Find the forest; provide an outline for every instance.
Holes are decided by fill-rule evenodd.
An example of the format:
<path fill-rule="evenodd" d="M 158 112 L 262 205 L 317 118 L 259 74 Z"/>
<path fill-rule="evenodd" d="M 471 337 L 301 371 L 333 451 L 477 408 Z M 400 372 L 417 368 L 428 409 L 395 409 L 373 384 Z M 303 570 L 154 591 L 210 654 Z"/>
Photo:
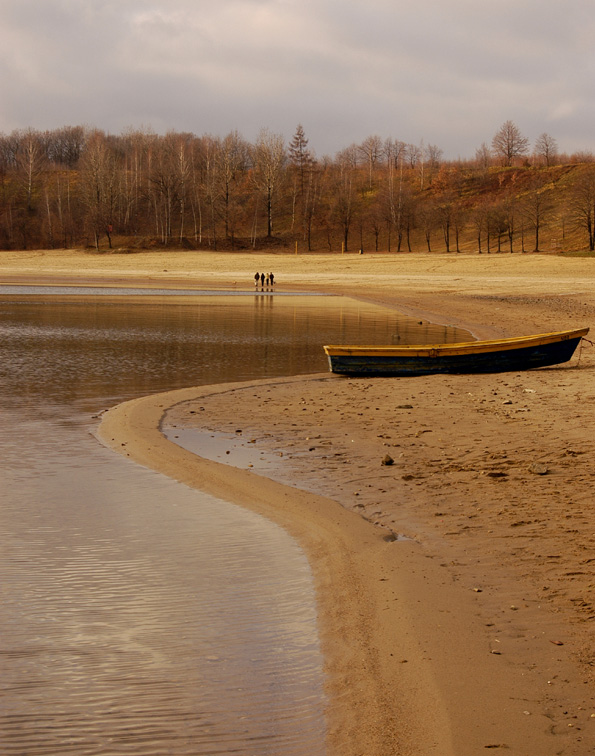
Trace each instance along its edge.
<path fill-rule="evenodd" d="M 160 135 L 144 129 L 113 135 L 88 127 L 70 126 L 50 131 L 22 130 L 0 135 L 0 249 L 15 249 L 84 247 L 97 252 L 128 252 L 159 247 L 222 250 L 269 249 L 308 252 L 460 252 L 484 254 L 511 252 L 589 253 L 595 250 L 595 158 L 591 153 L 559 154 L 555 139 L 544 132 L 532 146 L 512 121 L 505 122 L 471 159 L 444 160 L 439 147 L 371 136 L 330 156 L 316 157 L 300 124 L 290 140 L 265 128 L 251 144 L 235 131 L 223 137 L 174 132 Z"/>

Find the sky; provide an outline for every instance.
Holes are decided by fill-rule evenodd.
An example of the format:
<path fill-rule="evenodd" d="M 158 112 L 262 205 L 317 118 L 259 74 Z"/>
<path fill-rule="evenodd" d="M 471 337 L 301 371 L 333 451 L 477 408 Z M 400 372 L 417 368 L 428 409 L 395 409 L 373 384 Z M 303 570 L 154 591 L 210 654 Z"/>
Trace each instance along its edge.
<path fill-rule="evenodd" d="M 556 138 L 560 152 L 595 151 L 595 15 L 591 0 L 0 0 L 0 133 L 29 128 L 43 130 L 84 124 L 114 134 L 140 129 L 161 133 L 179 131 L 222 136 L 237 130 L 247 141 L 254 141 L 263 127 L 289 141 L 300 123 L 317 157 L 334 154 L 371 136 L 440 147 L 446 159 L 472 158 L 483 143 L 489 144 L 504 121 L 512 120 L 532 145 L 543 132 Z"/>

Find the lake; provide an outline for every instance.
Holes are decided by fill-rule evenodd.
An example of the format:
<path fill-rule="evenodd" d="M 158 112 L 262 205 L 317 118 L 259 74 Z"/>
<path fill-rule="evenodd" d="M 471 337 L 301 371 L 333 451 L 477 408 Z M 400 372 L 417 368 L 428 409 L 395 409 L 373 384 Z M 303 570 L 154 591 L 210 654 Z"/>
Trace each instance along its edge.
<path fill-rule="evenodd" d="M 415 322 L 387 309 L 339 297 L 209 293 L 114 291 L 2 287 L 0 291 L 0 476 L 2 541 L 0 627 L 2 640 L 0 738 L 1 751 L 22 756 L 41 754 L 276 754 L 323 754 L 325 734 L 323 661 L 319 649 L 312 575 L 301 549 L 282 529 L 257 515 L 184 486 L 129 461 L 102 446 L 93 435 L 101 411 L 125 399 L 185 386 L 326 371 L 322 343 L 462 340 L 461 332 Z"/>

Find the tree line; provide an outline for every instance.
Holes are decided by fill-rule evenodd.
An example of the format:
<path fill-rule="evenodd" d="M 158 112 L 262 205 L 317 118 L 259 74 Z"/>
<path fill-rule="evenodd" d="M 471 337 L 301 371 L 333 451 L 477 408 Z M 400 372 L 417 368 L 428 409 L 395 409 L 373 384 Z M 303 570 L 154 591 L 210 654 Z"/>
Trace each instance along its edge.
<path fill-rule="evenodd" d="M 18 249 L 87 246 L 97 250 L 164 246 L 197 249 L 255 249 L 299 246 L 303 251 L 472 251 L 481 253 L 541 250 L 545 233 L 549 249 L 595 248 L 595 161 L 591 153 L 560 155 L 555 138 L 544 132 L 532 146 L 514 123 L 508 120 L 469 160 L 446 161 L 439 147 L 371 136 L 338 152 L 334 157 L 316 157 L 300 124 L 288 144 L 282 135 L 263 129 L 252 144 L 235 131 L 223 137 L 175 132 L 159 135 L 147 130 L 134 130 L 118 135 L 78 126 L 42 132 L 30 129 L 0 135 L 0 249 Z"/>

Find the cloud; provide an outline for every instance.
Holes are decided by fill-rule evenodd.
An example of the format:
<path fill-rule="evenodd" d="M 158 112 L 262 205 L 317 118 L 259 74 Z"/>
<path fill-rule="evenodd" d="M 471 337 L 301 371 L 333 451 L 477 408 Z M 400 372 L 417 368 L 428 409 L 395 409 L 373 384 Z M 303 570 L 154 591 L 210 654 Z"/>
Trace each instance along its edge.
<path fill-rule="evenodd" d="M 1 0 L 0 5 L 0 130 L 29 127 L 48 128 L 85 122 L 114 132 L 133 125 L 224 134 L 236 128 L 251 139 L 263 125 L 290 137 L 299 121 L 307 128 L 311 145 L 318 153 L 332 153 L 373 133 L 416 142 L 422 138 L 443 148 L 448 156 L 471 156 L 482 141 L 488 142 L 503 121 L 512 118 L 531 139 L 553 125 L 561 149 L 590 148 L 593 83 L 591 4 L 584 0 L 563 4 L 555 0 L 485 0 L 419 0 L 414 4 L 400 0 L 371 0 L 347 3 L 342 0 L 91 0 Z"/>

